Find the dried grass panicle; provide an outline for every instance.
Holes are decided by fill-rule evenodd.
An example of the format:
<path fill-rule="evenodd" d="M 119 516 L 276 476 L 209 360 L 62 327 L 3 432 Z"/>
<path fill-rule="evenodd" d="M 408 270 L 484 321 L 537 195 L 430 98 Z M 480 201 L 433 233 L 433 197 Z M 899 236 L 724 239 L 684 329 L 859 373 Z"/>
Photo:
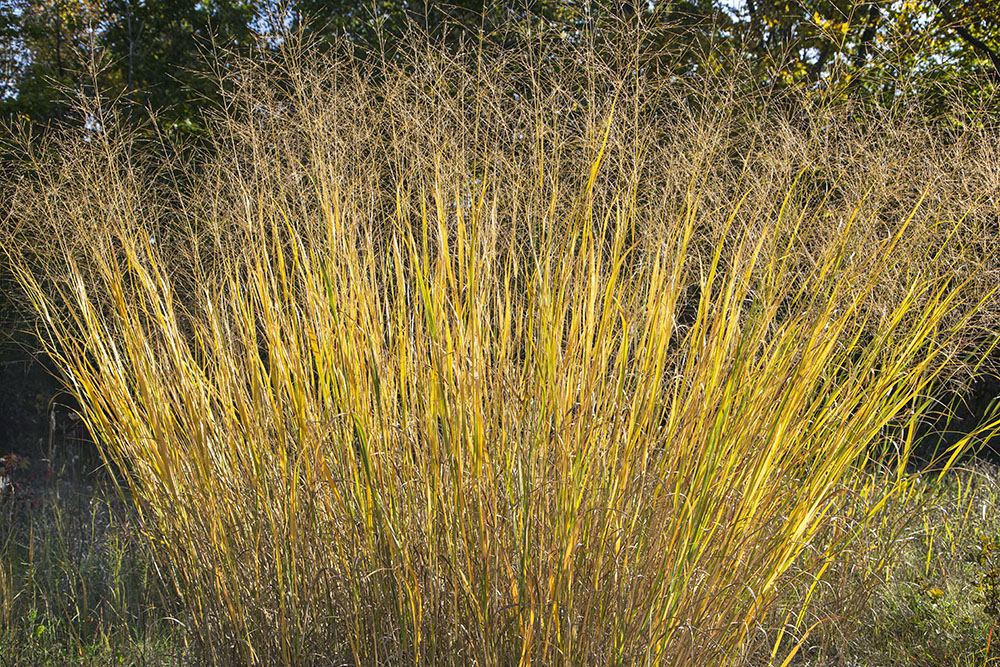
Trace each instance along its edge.
<path fill-rule="evenodd" d="M 222 663 L 643 664 L 737 664 L 761 648 L 757 627 L 771 620 L 790 572 L 835 558 L 844 541 L 812 542 L 841 505 L 869 453 L 918 417 L 924 397 L 978 358 L 984 332 L 995 323 L 997 142 L 988 128 L 943 135 L 901 106 L 877 117 L 838 101 L 821 106 L 806 94 L 745 91 L 736 75 L 651 78 L 635 45 L 576 44 L 543 36 L 519 53 L 472 46 L 455 53 L 416 39 L 393 61 L 363 63 L 341 55 L 313 57 L 293 39 L 259 59 L 233 62 L 223 86 L 228 96 L 191 163 L 164 156 L 149 139 L 125 131 L 107 106 L 88 136 L 70 135 L 13 192 L 12 261 L 93 434 L 133 490 L 152 539 L 190 614 L 187 620 L 209 659 Z M 804 623 L 800 608 L 781 622 Z"/>

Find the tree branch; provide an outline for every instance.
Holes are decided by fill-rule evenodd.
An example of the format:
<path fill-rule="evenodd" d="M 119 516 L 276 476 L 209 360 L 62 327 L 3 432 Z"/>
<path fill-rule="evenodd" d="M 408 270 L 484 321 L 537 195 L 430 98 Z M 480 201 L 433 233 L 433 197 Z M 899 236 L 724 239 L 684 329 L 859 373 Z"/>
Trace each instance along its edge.
<path fill-rule="evenodd" d="M 958 24 L 954 17 L 949 10 L 944 0 L 934 0 L 935 4 L 946 20 L 948 24 L 959 36 L 976 50 L 988 57 L 993 66 L 992 78 L 1000 84 L 1000 55 L 987 44 L 983 41 L 971 33 L 969 29 Z"/>
<path fill-rule="evenodd" d="M 868 5 L 869 10 L 865 29 L 860 38 L 858 49 L 854 59 L 854 65 L 855 69 L 860 69 L 865 63 L 877 31 L 878 23 L 881 16 L 880 10 L 878 6 L 875 2 L 870 2 Z"/>

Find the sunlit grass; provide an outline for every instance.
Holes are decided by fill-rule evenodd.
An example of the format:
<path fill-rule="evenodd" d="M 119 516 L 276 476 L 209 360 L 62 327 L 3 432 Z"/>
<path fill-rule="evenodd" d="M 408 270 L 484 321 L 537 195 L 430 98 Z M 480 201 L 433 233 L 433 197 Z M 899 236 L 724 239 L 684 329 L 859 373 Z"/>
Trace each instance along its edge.
<path fill-rule="evenodd" d="M 743 174 L 723 193 L 707 177 L 719 155 L 707 139 L 679 198 L 664 185 L 662 157 L 623 84 L 611 94 L 589 91 L 587 118 L 565 124 L 531 119 L 537 140 L 504 153 L 505 125 L 489 123 L 491 92 L 482 82 L 471 107 L 401 68 L 375 82 L 333 70 L 315 80 L 288 79 L 298 102 L 223 119 L 209 166 L 187 174 L 184 186 L 148 172 L 110 118 L 94 138 L 71 148 L 90 172 L 39 186 L 54 202 L 22 213 L 18 230 L 48 230 L 9 255 L 91 431 L 133 494 L 156 555 L 188 610 L 184 621 L 210 661 L 255 664 L 739 664 L 761 650 L 761 626 L 772 621 L 790 575 L 819 577 L 851 545 L 849 539 L 813 542 L 853 494 L 874 494 L 866 520 L 913 481 L 903 471 L 929 396 L 954 368 L 983 352 L 976 328 L 993 295 L 977 279 L 994 257 L 966 243 L 969 223 L 938 215 L 927 188 L 896 208 L 816 196 L 801 165 L 776 191 Z M 808 631 L 809 586 L 782 619 L 796 639 Z M 861 476 L 871 454 L 894 469 L 875 484 Z M 368 95 L 382 131 L 366 134 L 358 110 Z M 237 103 L 271 104 L 250 77 Z M 798 647 L 771 635 L 775 665 Z M 334 101 L 329 82 L 342 84 L 347 103 Z M 464 113 L 475 121 L 457 130 L 448 123 Z M 405 114 L 443 120 L 428 129 Z"/>

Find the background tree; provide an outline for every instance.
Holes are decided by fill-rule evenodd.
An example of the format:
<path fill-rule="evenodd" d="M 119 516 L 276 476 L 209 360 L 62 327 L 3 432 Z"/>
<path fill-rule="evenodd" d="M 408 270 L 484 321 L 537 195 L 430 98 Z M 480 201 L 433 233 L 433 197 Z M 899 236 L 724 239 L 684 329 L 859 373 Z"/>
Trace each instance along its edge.
<path fill-rule="evenodd" d="M 330 36 L 347 36 L 363 57 L 370 49 L 391 50 L 396 37 L 409 26 L 418 25 L 430 38 L 459 40 L 478 33 L 519 49 L 517 31 L 498 34 L 496 26 L 511 26 L 512 15 L 526 27 L 537 21 L 573 40 L 584 23 L 603 22 L 607 29 L 593 33 L 611 38 L 616 25 L 640 23 L 649 30 L 651 50 L 671 43 L 671 69 L 675 72 L 700 66 L 721 66 L 737 57 L 748 66 L 748 85 L 800 85 L 870 99 L 892 100 L 905 88 L 920 88 L 931 103 L 943 108 L 942 88 L 981 102 L 1000 82 L 1000 5 L 993 0 L 655 0 L 649 3 L 632 0 L 454 0 L 447 2 L 421 0 L 215 0 L 0 0 L 0 113 L 26 116 L 42 124 L 63 118 L 67 109 L 61 102 L 65 90 L 83 89 L 94 81 L 84 75 L 90 58 L 99 56 L 105 65 L 99 84 L 107 93 L 123 95 L 135 103 L 168 110 L 162 117 L 174 130 L 197 131 L 203 104 L 213 96 L 212 87 L 201 75 L 206 57 L 219 47 L 246 50 L 264 27 L 307 30 L 321 43 Z M 470 28 L 463 38 L 454 24 Z"/>
<path fill-rule="evenodd" d="M 25 116 L 40 122 L 62 119 L 66 111 L 62 89 L 78 87 L 100 28 L 100 7 L 96 0 L 3 0 L 0 10 L 0 46 L 3 50 L 4 88 L 0 111 Z"/>
<path fill-rule="evenodd" d="M 730 46 L 741 50 L 753 66 L 758 79 L 772 79 L 791 84 L 806 84 L 891 102 L 905 89 L 918 90 L 933 97 L 932 90 L 962 84 L 966 96 L 977 98 L 993 93 L 992 84 L 1000 81 L 1000 5 L 992 0 L 742 0 L 722 6 L 732 19 Z"/>
<path fill-rule="evenodd" d="M 249 47 L 253 39 L 251 23 L 256 15 L 256 6 L 251 0 L 106 0 L 104 14 L 106 23 L 100 39 L 105 54 L 114 65 L 108 70 L 105 84 L 109 92 L 122 94 L 135 103 L 166 110 L 165 120 L 172 129 L 198 130 L 201 105 L 213 97 L 213 88 L 203 76 L 206 57 L 211 58 L 219 47 L 241 50 Z"/>

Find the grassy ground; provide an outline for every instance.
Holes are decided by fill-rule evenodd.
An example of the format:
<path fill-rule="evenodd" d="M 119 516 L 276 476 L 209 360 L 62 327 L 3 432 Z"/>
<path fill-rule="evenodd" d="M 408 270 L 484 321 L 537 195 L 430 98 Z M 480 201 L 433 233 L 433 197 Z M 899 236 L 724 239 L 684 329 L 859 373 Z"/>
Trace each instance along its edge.
<path fill-rule="evenodd" d="M 94 468 L 94 454 L 79 456 L 41 460 L 9 455 L 0 459 L 0 467 L 9 483 L 0 503 L 0 665 L 164 665 L 187 664 L 183 628 L 178 626 L 149 556 L 150 552 L 130 520 L 127 504 L 104 473 Z"/>
<path fill-rule="evenodd" d="M 19 487 L 0 502 L 3 519 L 2 549 L 3 623 L 0 634 L 0 666 L 109 665 L 164 666 L 200 664 L 182 625 L 185 611 L 170 601 L 157 577 L 149 552 L 104 475 L 65 463 L 44 480 L 30 480 L 24 470 L 12 473 Z M 832 565 L 841 572 L 828 577 L 811 610 L 819 624 L 802 645 L 792 665 L 851 665 L 913 667 L 987 665 L 1000 660 L 998 632 L 1000 595 L 1000 472 L 994 464 L 971 461 L 938 480 L 928 475 L 913 483 L 910 494 L 897 500 L 882 518 L 891 529 L 871 536 L 864 542 L 875 555 L 866 562 L 882 566 L 870 571 L 857 570 L 857 558 Z M 768 656 L 759 656 L 753 663 L 768 665 Z"/>
<path fill-rule="evenodd" d="M 796 663 L 816 665 L 983 665 L 995 663 L 1000 657 L 997 636 L 1000 559 L 1000 479 L 995 465 L 972 461 L 939 479 L 931 474 L 916 479 L 908 493 L 895 500 L 882 519 L 884 530 L 861 541 L 875 554 L 868 561 L 870 569 L 855 569 L 858 559 L 836 565 L 844 570 L 831 576 L 813 611 L 815 620 L 823 620 Z"/>

